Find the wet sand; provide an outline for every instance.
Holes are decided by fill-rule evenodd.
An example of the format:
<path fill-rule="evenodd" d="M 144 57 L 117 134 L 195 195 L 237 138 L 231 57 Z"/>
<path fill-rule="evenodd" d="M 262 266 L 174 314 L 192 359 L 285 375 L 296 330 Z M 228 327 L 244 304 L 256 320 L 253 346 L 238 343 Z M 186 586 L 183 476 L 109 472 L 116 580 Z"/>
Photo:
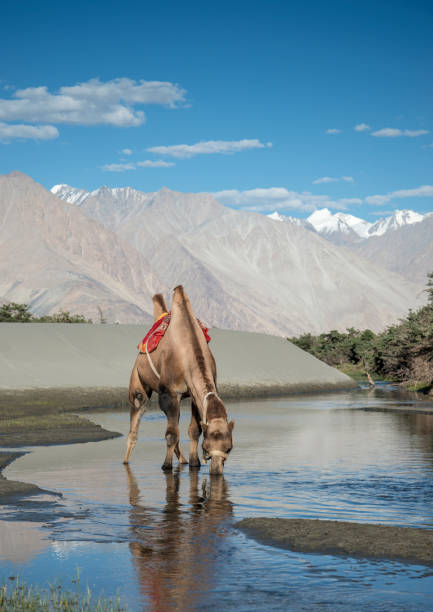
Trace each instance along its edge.
<path fill-rule="evenodd" d="M 17 481 L 7 480 L 1 473 L 1 471 L 16 459 L 22 456 L 25 453 L 14 453 L 0 452 L 0 501 L 2 502 L 14 500 L 24 495 L 37 494 L 43 491 L 35 485 L 30 484 Z"/>
<path fill-rule="evenodd" d="M 105 429 L 86 418 L 81 417 L 70 412 L 84 412 L 89 410 L 126 407 L 125 389 L 66 389 L 36 389 L 31 392 L 18 390 L 0 390 L 0 448 L 17 448 L 31 446 L 45 446 L 59 444 L 69 444 L 99 441 L 118 437 L 123 434 Z M 7 465 L 24 454 L 19 452 L 0 452 L 0 503 L 27 495 L 42 492 L 36 485 L 7 480 L 1 473 Z"/>
<path fill-rule="evenodd" d="M 6 448 L 56 444 L 65 444 L 77 442 L 97 441 L 111 438 L 120 435 L 116 432 L 107 431 L 87 419 L 70 413 L 84 411 L 92 407 L 118 407 L 125 394 L 123 389 L 117 393 L 98 390 L 62 390 L 50 389 L 48 390 L 36 390 L 32 392 L 15 390 L 0 392 L 0 447 Z"/>
<path fill-rule="evenodd" d="M 303 553 L 316 553 L 375 559 L 389 559 L 425 565 L 433 565 L 433 530 L 397 527 L 385 525 L 368 524 L 322 520 L 270 518 L 249 518 L 238 522 L 235 526 L 262 543 Z"/>

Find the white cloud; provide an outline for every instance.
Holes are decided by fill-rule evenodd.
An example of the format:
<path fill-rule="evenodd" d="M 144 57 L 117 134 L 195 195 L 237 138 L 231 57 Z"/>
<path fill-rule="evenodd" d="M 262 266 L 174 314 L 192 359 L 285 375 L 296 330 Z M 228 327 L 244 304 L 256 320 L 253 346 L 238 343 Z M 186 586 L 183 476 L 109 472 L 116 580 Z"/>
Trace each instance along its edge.
<path fill-rule="evenodd" d="M 341 130 L 336 128 L 329 128 L 331 129 L 327 129 L 325 133 L 328 134 L 337 134 L 341 133 Z"/>
<path fill-rule="evenodd" d="M 393 199 L 394 198 L 421 197 L 433 197 L 433 185 L 425 185 L 417 188 L 399 190 L 392 192 Z"/>
<path fill-rule="evenodd" d="M 54 139 L 58 137 L 59 133 L 56 127 L 49 125 L 35 126 L 20 124 L 7 124 L 0 121 L 0 141 L 4 141 L 7 142 L 16 139 L 26 139 L 43 140 Z"/>
<path fill-rule="evenodd" d="M 167 155 L 181 159 L 188 158 L 202 154 L 229 154 L 251 149 L 272 147 L 272 143 L 269 142 L 265 144 L 256 139 L 244 140 L 237 141 L 203 141 L 190 145 L 185 144 L 166 146 L 156 146 L 146 149 L 150 152 L 163 155 Z"/>
<path fill-rule="evenodd" d="M 404 130 L 403 135 L 410 137 L 416 137 L 421 135 L 425 135 L 429 133 L 429 132 L 430 131 L 421 129 L 422 130 L 406 130 L 408 129 Z"/>
<path fill-rule="evenodd" d="M 165 168 L 174 166 L 176 164 L 173 162 L 168 162 L 161 160 L 148 160 L 144 161 L 138 162 L 136 164 L 132 162 L 122 163 L 117 163 L 107 164 L 101 167 L 102 170 L 112 172 L 122 172 L 130 170 L 135 170 L 139 167 Z"/>
<path fill-rule="evenodd" d="M 61 87 L 57 93 L 50 93 L 45 86 L 29 88 L 15 91 L 11 99 L 0 99 L 0 120 L 7 121 L 23 120 L 28 122 L 55 123 L 63 123 L 79 125 L 89 125 L 106 124 L 123 127 L 138 126 L 145 122 L 145 115 L 143 111 L 134 109 L 136 105 L 158 104 L 174 108 L 185 101 L 185 91 L 177 85 L 168 82 L 148 81 L 136 81 L 126 78 L 118 78 L 104 83 L 97 78 L 72 86 Z"/>
<path fill-rule="evenodd" d="M 337 182 L 342 181 L 348 182 L 352 182 L 354 181 L 353 177 L 348 176 L 334 177 L 330 177 L 326 176 L 317 179 L 313 181 L 313 184 L 320 184 Z"/>
<path fill-rule="evenodd" d="M 369 196 L 365 198 L 365 200 L 368 204 L 375 205 L 382 205 L 388 203 L 392 198 L 388 195 L 372 195 L 374 196 Z"/>
<path fill-rule="evenodd" d="M 380 211 L 375 211 L 371 212 L 372 215 L 377 216 L 384 216 L 391 215 L 396 211 L 392 210 L 382 210 Z"/>
<path fill-rule="evenodd" d="M 121 153 L 124 155 L 132 155 L 132 153 L 133 153 L 131 149 L 126 148 L 121 151 Z"/>
<path fill-rule="evenodd" d="M 354 128 L 355 131 L 359 131 L 359 132 L 363 131 L 367 131 L 371 129 L 372 128 L 368 125 L 364 123 L 363 123 L 356 125 Z"/>
<path fill-rule="evenodd" d="M 325 195 L 314 195 L 309 192 L 300 192 L 291 191 L 281 187 L 274 187 L 270 188 L 259 188 L 242 191 L 236 189 L 219 191 L 212 194 L 219 202 L 225 205 L 238 207 L 248 211 L 263 212 L 272 212 L 277 209 L 281 211 L 297 209 L 295 210 L 313 211 L 319 208 L 325 207 L 339 209 L 345 209 L 345 204 L 341 201 L 334 201 Z"/>
<path fill-rule="evenodd" d="M 417 188 L 409 189 L 397 190 L 384 195 L 375 195 L 366 197 L 365 200 L 368 204 L 375 205 L 381 205 L 389 202 L 394 199 L 416 197 L 433 197 L 433 185 L 425 185 Z"/>
<path fill-rule="evenodd" d="M 337 201 L 341 204 L 344 205 L 359 205 L 363 203 L 363 200 L 360 198 L 341 198 Z"/>
<path fill-rule="evenodd" d="M 395 128 L 384 128 L 371 133 L 371 135 L 376 137 L 393 138 L 405 136 L 408 137 L 415 137 L 423 135 L 430 133 L 428 130 L 406 130 L 408 129 L 403 130 Z"/>
<path fill-rule="evenodd" d="M 107 164 L 101 167 L 102 170 L 112 172 L 123 172 L 129 170 L 135 170 L 136 168 L 134 164 L 132 163 L 114 163 L 112 164 Z"/>
<path fill-rule="evenodd" d="M 161 160 L 151 161 L 153 160 L 144 160 L 146 161 L 137 162 L 137 166 L 144 167 L 171 167 L 175 165 L 175 163 L 173 162 L 169 162 Z"/>
<path fill-rule="evenodd" d="M 314 184 L 330 183 L 339 181 L 339 178 L 325 176 L 314 180 L 313 183 Z"/>

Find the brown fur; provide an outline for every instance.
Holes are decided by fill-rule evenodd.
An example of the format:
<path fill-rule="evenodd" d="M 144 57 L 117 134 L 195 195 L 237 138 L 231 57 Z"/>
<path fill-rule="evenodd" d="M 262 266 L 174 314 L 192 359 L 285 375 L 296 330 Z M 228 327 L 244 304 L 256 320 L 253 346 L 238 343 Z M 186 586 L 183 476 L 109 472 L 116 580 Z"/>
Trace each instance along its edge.
<path fill-rule="evenodd" d="M 181 285 L 174 289 L 172 303 L 172 316 L 169 327 L 157 347 L 151 354 L 151 358 L 160 378 L 153 372 L 147 355 L 139 354 L 132 370 L 129 389 L 130 413 L 131 420 L 124 463 L 128 463 L 131 452 L 136 443 L 140 420 L 147 402 L 154 391 L 158 393 L 160 409 L 166 414 L 167 422 L 166 435 L 167 451 L 162 470 L 171 470 L 173 457 L 175 453 L 180 463 L 188 463 L 183 454 L 179 442 L 180 397 L 191 396 L 192 417 L 188 431 L 190 439 L 189 467 L 200 467 L 197 449 L 200 436 L 203 430 L 203 452 L 206 458 L 211 456 L 211 474 L 222 474 L 225 459 L 221 456 L 212 455 L 213 450 L 228 454 L 232 447 L 232 434 L 234 422 L 227 423 L 227 415 L 224 404 L 216 394 L 216 367 L 214 359 L 194 314 L 188 297 Z M 165 300 L 160 293 L 153 297 L 155 320 L 166 310 Z M 207 424 L 203 423 L 204 397 L 210 392 L 207 401 Z"/>
<path fill-rule="evenodd" d="M 155 294 L 152 299 L 153 303 L 153 307 L 154 321 L 155 321 L 162 316 L 161 315 L 167 312 L 169 312 L 168 311 L 164 298 L 162 294 Z"/>

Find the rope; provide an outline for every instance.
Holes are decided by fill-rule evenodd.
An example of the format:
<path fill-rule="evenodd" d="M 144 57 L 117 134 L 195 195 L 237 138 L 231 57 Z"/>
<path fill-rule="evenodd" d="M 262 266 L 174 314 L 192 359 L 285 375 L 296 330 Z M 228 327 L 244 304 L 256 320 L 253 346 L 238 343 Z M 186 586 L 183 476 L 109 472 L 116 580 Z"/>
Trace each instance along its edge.
<path fill-rule="evenodd" d="M 146 351 L 145 353 L 148 359 L 150 367 L 157 378 L 160 379 L 160 376 L 155 367 L 149 353 L 148 354 L 147 347 L 148 343 L 153 334 L 151 334 L 146 343 L 145 350 Z"/>
<path fill-rule="evenodd" d="M 207 424 L 207 400 L 210 395 L 214 395 L 218 397 L 217 393 L 212 391 L 207 393 L 204 397 L 202 402 L 203 406 L 202 424 Z M 216 449 L 208 452 L 209 457 L 215 456 L 219 456 L 227 460 L 228 454 Z M 207 462 L 207 458 L 203 457 L 204 464 L 208 463 Z"/>
<path fill-rule="evenodd" d="M 212 450 L 208 452 L 208 455 L 212 457 L 213 456 L 220 456 L 224 458 L 225 459 L 227 459 L 228 455 L 228 454 L 222 451 L 218 450 Z"/>

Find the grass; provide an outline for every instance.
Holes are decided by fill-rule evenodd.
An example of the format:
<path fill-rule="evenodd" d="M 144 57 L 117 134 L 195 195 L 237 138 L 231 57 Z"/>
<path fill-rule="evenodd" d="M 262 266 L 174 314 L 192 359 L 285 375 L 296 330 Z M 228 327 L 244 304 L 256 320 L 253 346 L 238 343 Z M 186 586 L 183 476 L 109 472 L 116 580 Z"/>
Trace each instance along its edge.
<path fill-rule="evenodd" d="M 368 382 L 368 379 L 364 369 L 356 365 L 348 363 L 345 363 L 340 365 L 336 366 L 338 370 L 350 377 L 356 381 L 361 382 Z M 372 375 L 374 379 L 374 374 L 372 374 Z"/>
<path fill-rule="evenodd" d="M 87 422 L 76 415 L 63 413 L 61 414 L 54 414 L 43 416 L 29 416 L 17 418 L 2 419 L 0 422 L 1 424 L 1 429 L 3 433 L 14 432 L 19 432 L 23 430 L 48 429 L 65 428 L 63 427 L 86 428 L 87 426 Z"/>
<path fill-rule="evenodd" d="M 77 578 L 72 581 L 75 586 L 72 590 L 65 589 L 60 583 L 51 584 L 46 588 L 36 585 L 28 585 L 18 577 L 11 577 L 12 583 L 0 585 L 0 612 L 24 611 L 35 612 L 52 612 L 56 611 L 69 612 L 121 612 L 127 609 L 118 596 L 114 598 L 107 598 L 102 595 L 95 597 L 88 586 L 83 593 L 80 588 L 80 580 L 79 573 L 77 570 Z"/>
<path fill-rule="evenodd" d="M 29 389 L 23 390 L 0 390 L 0 420 L 10 418 L 13 414 L 14 418 L 39 415 L 43 416 L 68 412 L 80 412 L 97 408 L 116 408 L 114 409 L 128 408 L 128 387 L 111 389 L 99 388 L 78 388 Z"/>
<path fill-rule="evenodd" d="M 432 383 L 428 382 L 421 382 L 423 381 L 405 386 L 406 389 L 410 391 L 415 391 L 420 393 L 429 394 L 433 394 L 433 387 Z"/>

